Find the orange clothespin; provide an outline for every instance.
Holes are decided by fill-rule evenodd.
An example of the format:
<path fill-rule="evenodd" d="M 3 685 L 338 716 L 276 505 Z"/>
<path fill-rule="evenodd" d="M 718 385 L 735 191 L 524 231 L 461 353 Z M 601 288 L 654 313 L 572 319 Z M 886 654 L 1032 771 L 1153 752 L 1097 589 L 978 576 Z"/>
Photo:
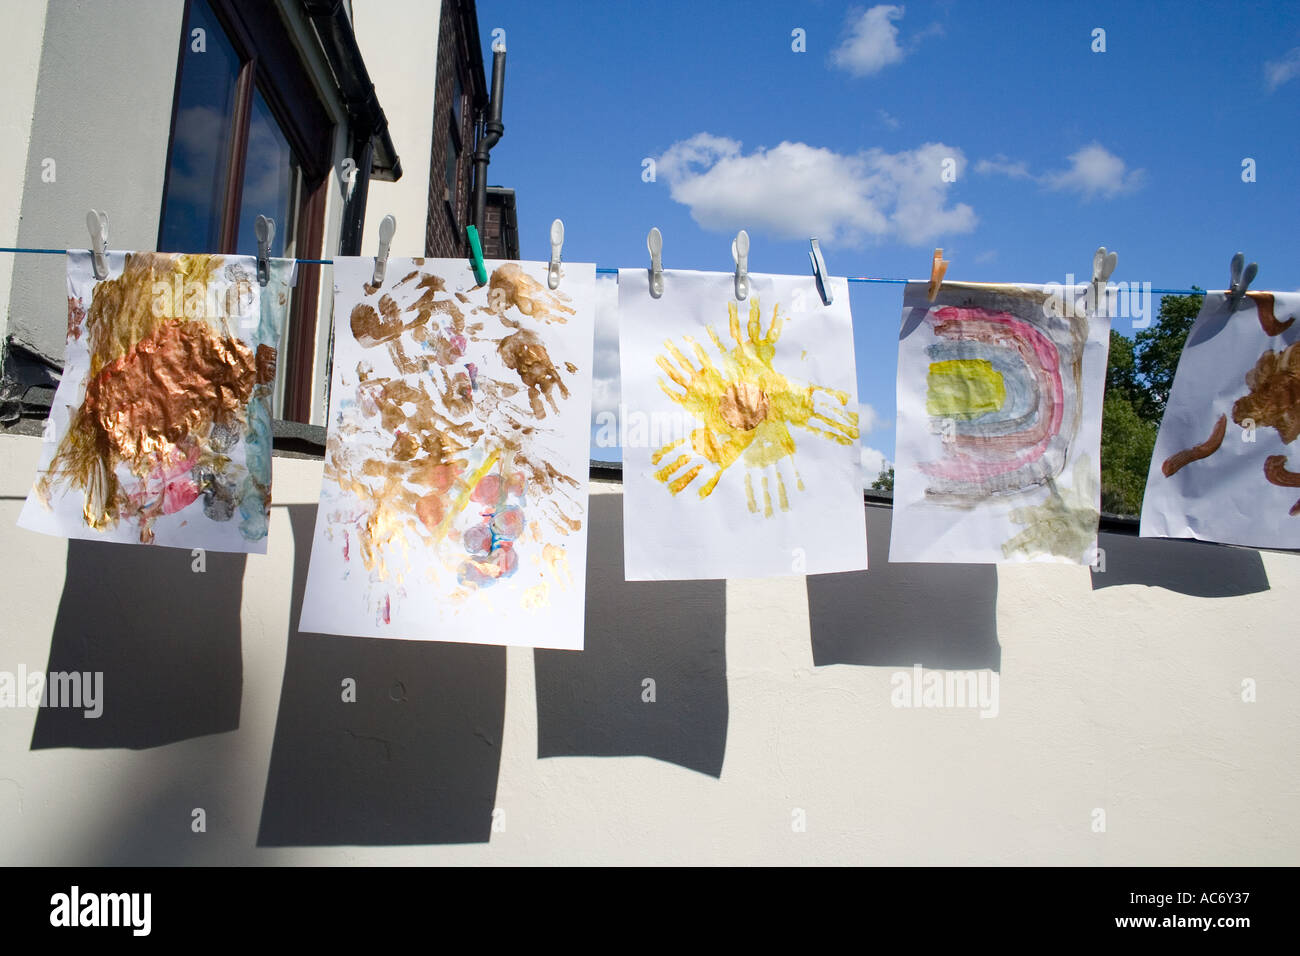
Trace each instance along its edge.
<path fill-rule="evenodd" d="M 943 252 L 941 248 L 936 248 L 934 252 L 928 290 L 928 300 L 933 302 L 937 296 L 948 266 L 949 262 L 942 258 Z"/>

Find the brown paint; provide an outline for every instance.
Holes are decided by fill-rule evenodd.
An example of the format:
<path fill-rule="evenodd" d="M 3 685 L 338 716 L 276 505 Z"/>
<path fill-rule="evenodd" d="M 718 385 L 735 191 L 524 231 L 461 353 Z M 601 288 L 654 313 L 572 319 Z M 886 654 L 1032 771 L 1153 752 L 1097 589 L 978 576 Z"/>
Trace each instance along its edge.
<path fill-rule="evenodd" d="M 573 308 L 565 304 L 571 300 L 560 292 L 552 292 L 526 273 L 518 263 L 508 262 L 498 267 L 490 277 L 488 295 L 489 311 L 501 316 L 510 308 L 515 308 L 526 316 L 549 323 L 567 323 L 567 317 L 576 314 Z"/>
<path fill-rule="evenodd" d="M 1275 297 L 1273 293 L 1261 292 L 1247 292 L 1246 295 L 1256 302 L 1258 317 L 1262 328 L 1267 336 L 1276 336 L 1286 331 L 1295 321 L 1295 315 L 1284 321 L 1278 321 L 1275 316 Z"/>
<path fill-rule="evenodd" d="M 516 372 L 526 387 L 534 416 L 540 420 L 547 416 L 541 399 L 543 395 L 554 411 L 559 411 L 551 392 L 557 387 L 563 398 L 569 398 L 569 393 L 539 336 L 531 330 L 521 329 L 499 341 L 498 352 L 506 366 Z"/>
<path fill-rule="evenodd" d="M 1264 466 L 1265 477 L 1272 484 L 1283 487 L 1300 488 L 1300 472 L 1289 471 L 1286 467 L 1287 455 L 1273 455 L 1267 457 Z"/>
<path fill-rule="evenodd" d="M 1253 369 L 1246 374 L 1245 381 L 1251 392 L 1235 402 L 1232 411 L 1234 423 L 1242 424 L 1249 419 L 1257 427 L 1274 427 L 1284 443 L 1288 444 L 1300 437 L 1300 341 L 1279 352 L 1270 350 L 1261 355 Z"/>
<path fill-rule="evenodd" d="M 723 394 L 719 403 L 719 412 L 724 421 L 734 428 L 744 431 L 749 431 L 755 428 L 766 419 L 769 408 L 768 398 L 758 386 L 745 382 L 737 382 L 730 385 Z"/>
<path fill-rule="evenodd" d="M 1162 472 L 1166 477 L 1170 477 L 1183 467 L 1191 462 L 1207 458 L 1219 449 L 1225 436 L 1227 419 L 1226 415 L 1220 415 L 1209 438 L 1204 442 L 1176 453 L 1168 458 L 1162 465 Z"/>

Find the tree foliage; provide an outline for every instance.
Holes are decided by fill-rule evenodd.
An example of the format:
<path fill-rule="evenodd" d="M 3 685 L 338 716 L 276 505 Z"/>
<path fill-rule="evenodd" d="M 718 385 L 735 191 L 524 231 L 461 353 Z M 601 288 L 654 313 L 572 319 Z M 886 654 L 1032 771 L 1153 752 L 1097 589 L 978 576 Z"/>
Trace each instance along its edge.
<path fill-rule="evenodd" d="M 874 490 L 887 490 L 892 492 L 894 488 L 894 468 L 891 466 L 880 472 L 877 478 L 872 482 L 871 487 Z"/>
<path fill-rule="evenodd" d="M 1199 295 L 1167 295 L 1162 298 L 1159 313 L 1150 328 L 1139 330 L 1133 340 L 1112 329 L 1103 412 L 1101 457 L 1102 509 L 1107 512 L 1132 515 L 1140 512 L 1152 451 L 1186 337 L 1204 299 Z"/>

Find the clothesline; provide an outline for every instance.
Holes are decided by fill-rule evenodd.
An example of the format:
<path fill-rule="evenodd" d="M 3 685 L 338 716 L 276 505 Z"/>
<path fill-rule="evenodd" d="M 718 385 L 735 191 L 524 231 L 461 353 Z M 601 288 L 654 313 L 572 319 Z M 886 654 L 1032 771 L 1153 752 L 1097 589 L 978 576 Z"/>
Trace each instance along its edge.
<path fill-rule="evenodd" d="M 0 247 L 0 253 L 43 254 L 65 255 L 72 250 L 13 247 Z M 904 284 L 910 281 L 921 281 L 895 278 L 859 277 L 850 276 L 845 278 L 851 283 Z M 1165 295 L 1204 295 L 1206 290 L 1196 289 L 1171 289 L 1153 288 L 1149 290 L 1152 294 Z M 295 259 L 298 264 L 333 264 L 333 259 Z M 606 275 L 617 275 L 619 270 L 615 268 L 598 268 L 595 273 Z"/>

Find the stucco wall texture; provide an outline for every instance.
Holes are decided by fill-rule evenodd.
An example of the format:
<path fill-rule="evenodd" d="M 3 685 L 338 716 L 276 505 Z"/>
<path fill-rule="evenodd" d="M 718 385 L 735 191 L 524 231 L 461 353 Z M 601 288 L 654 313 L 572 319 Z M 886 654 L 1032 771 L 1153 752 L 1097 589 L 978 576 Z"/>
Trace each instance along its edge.
<path fill-rule="evenodd" d="M 269 554 L 244 558 L 209 554 L 200 574 L 188 552 L 65 541 L 20 530 L 14 524 L 37 463 L 38 438 L 0 435 L 1 671 L 78 670 L 103 672 L 103 715 L 95 721 L 66 710 L 0 707 L 0 864 L 633 864 L 1294 864 L 1300 861 L 1296 602 L 1300 597 L 1300 556 L 1105 535 L 1107 571 L 1027 565 L 975 568 L 887 565 L 888 508 L 866 506 L 873 571 L 827 578 L 631 584 L 621 581 L 621 486 L 593 481 L 586 647 L 582 653 L 302 635 L 294 627 L 321 475 L 320 461 L 277 457 Z M 973 707 L 914 707 L 900 689 L 915 665 L 975 675 L 987 689 L 997 674 L 996 717 Z M 357 702 L 342 701 L 341 681 L 356 680 Z"/>

